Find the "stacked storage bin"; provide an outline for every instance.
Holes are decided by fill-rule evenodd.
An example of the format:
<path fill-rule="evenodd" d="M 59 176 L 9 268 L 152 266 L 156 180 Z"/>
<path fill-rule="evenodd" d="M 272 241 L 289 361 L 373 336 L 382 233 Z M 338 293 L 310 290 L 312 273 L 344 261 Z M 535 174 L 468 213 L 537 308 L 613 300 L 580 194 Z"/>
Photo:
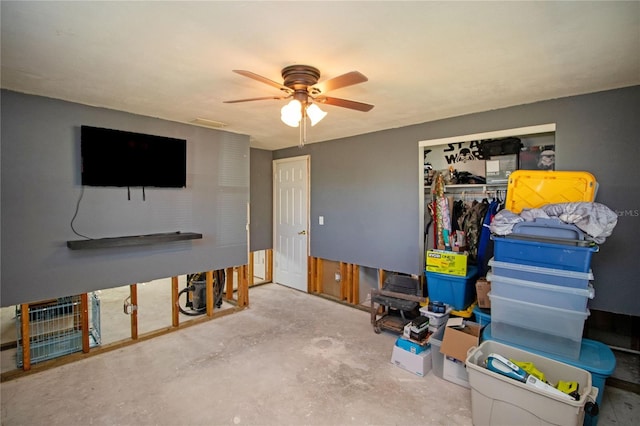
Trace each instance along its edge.
<path fill-rule="evenodd" d="M 515 225 L 512 234 L 505 237 L 492 236 L 494 243 L 494 256 L 489 263 L 492 269 L 487 278 L 491 283 L 491 320 L 493 336 L 497 339 L 573 359 L 579 359 L 584 324 L 589 314 L 587 307 L 588 299 L 595 297 L 590 281 L 594 278 L 591 269 L 591 256 L 599 248 L 584 241 L 584 233 L 574 225 L 564 223 L 557 219 L 537 219 L 532 222 L 521 222 Z M 507 190 L 506 208 L 514 213 L 519 213 L 525 208 L 535 208 L 551 203 L 582 201 L 593 202 L 595 195 L 596 182 L 592 174 L 585 172 L 567 172 L 525 171 L 515 171 L 510 177 Z"/>
<path fill-rule="evenodd" d="M 594 297 L 594 290 L 590 283 L 593 278 L 591 270 L 581 266 L 582 271 L 561 269 L 572 265 L 566 261 L 567 257 L 583 257 L 591 255 L 591 248 L 557 245 L 562 252 L 562 257 L 553 255 L 545 243 L 534 244 L 529 248 L 530 242 L 507 238 L 501 239 L 495 238 L 494 258 L 489 261 L 492 271 L 486 277 L 493 284 L 490 295 L 492 308 L 491 317 L 492 331 L 495 338 L 573 359 L 579 359 L 584 322 L 590 314 L 587 308 L 588 300 Z M 530 265 L 535 257 L 534 253 L 542 253 L 547 267 L 555 259 L 556 269 Z M 502 245 L 510 246 L 514 242 L 520 244 L 521 248 L 507 248 L 503 250 Z M 582 260 L 583 265 L 589 266 L 589 262 Z M 509 255 L 502 255 L 503 251 Z M 562 263 L 557 259 L 564 259 Z"/>
<path fill-rule="evenodd" d="M 591 268 L 592 254 L 598 251 L 598 247 L 585 242 L 583 233 L 576 226 L 564 224 L 558 220 L 538 220 L 531 222 L 524 222 L 519 230 L 517 224 L 512 235 L 504 237 L 492 236 L 494 243 L 494 256 L 489 262 L 491 270 L 486 279 L 491 282 L 491 323 L 482 337 L 492 339 L 552 358 L 588 370 L 596 379 L 593 384 L 599 388 L 597 402 L 601 403 L 604 392 L 604 379 L 610 375 L 615 367 L 615 356 L 605 344 L 581 339 L 585 322 L 589 314 L 587 303 L 595 294 L 591 281 L 594 277 Z M 518 171 L 511 176 L 507 196 L 507 208 L 517 214 L 525 207 L 535 208 L 550 203 L 594 200 L 595 178 L 586 172 L 552 172 Z M 585 424 L 597 422 L 597 417 L 585 416 Z M 573 199 L 553 199 L 558 193 L 562 197 L 572 194 Z M 575 191 L 558 188 L 558 184 L 572 187 Z M 559 183 L 553 180 L 559 176 Z M 532 199 L 536 204 L 530 205 Z"/>

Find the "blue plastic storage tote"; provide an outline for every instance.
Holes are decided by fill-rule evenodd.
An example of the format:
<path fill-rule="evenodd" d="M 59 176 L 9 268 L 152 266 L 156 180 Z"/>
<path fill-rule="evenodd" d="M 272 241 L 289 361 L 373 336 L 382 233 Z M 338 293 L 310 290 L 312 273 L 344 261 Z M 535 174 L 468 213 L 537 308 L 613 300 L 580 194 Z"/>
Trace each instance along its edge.
<path fill-rule="evenodd" d="M 491 333 L 491 325 L 485 327 L 482 336 L 482 340 L 494 340 L 512 346 L 538 354 L 545 357 L 583 369 L 590 372 L 592 376 L 592 385 L 599 389 L 596 401 L 601 408 L 604 393 L 606 379 L 612 375 L 615 369 L 616 363 L 616 359 L 614 354 L 610 348 L 605 344 L 600 342 L 588 339 L 582 339 L 579 359 L 572 359 L 518 345 L 498 339 L 494 338 Z M 595 426 L 597 423 L 597 416 L 591 416 L 586 413 L 584 421 L 584 426 Z"/>
<path fill-rule="evenodd" d="M 592 254 L 598 251 L 598 246 L 586 247 L 572 246 L 561 244 L 543 243 L 545 242 L 506 238 L 497 236 L 492 236 L 494 243 L 494 258 L 496 261 L 572 271 L 589 273 Z"/>
<path fill-rule="evenodd" d="M 451 306 L 455 310 L 465 310 L 472 304 L 475 299 L 475 282 L 477 278 L 477 267 L 469 265 L 467 269 L 467 275 L 463 277 L 426 271 L 428 295 L 430 301 L 437 301 L 445 303 Z"/>
<path fill-rule="evenodd" d="M 491 318 L 490 309 L 484 309 L 480 308 L 476 305 L 473 310 L 475 321 L 476 322 L 482 327 L 486 326 L 491 322 Z"/>

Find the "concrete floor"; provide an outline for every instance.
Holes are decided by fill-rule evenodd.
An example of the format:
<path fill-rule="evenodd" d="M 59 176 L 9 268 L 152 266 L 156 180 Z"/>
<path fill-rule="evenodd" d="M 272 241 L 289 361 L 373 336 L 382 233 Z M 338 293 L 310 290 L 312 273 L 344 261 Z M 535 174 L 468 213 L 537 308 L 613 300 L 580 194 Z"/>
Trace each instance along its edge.
<path fill-rule="evenodd" d="M 369 322 L 369 313 L 274 284 L 251 288 L 249 309 L 110 352 L 0 384 L 2 425 L 78 425 L 82 424 L 137 425 L 209 425 L 240 424 L 263 425 L 403 425 L 407 424 L 468 425 L 472 424 L 470 390 L 431 375 L 419 377 L 390 364 L 391 353 L 396 336 L 389 333 L 375 334 Z M 640 395 L 607 387 L 599 425 L 640 425 Z"/>

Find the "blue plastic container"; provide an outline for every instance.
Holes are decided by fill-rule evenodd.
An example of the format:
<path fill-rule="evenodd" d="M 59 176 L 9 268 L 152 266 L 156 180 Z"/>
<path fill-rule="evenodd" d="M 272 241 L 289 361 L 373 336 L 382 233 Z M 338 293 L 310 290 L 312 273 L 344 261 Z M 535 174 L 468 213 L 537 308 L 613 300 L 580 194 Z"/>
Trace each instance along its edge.
<path fill-rule="evenodd" d="M 596 400 L 599 407 L 601 407 L 604 393 L 606 379 L 612 375 L 615 369 L 616 363 L 616 357 L 608 346 L 600 342 L 588 339 L 582 339 L 579 359 L 572 359 L 545 352 L 493 338 L 491 334 L 491 324 L 484 328 L 482 335 L 482 340 L 492 340 L 515 347 L 561 362 L 583 369 L 591 373 L 592 377 L 592 385 L 598 388 L 598 394 Z M 584 426 L 595 426 L 598 420 L 598 416 L 591 416 L 585 412 Z"/>
<path fill-rule="evenodd" d="M 546 268 L 556 269 L 586 273 L 590 271 L 591 257 L 593 253 L 598 251 L 598 246 L 587 247 L 573 246 L 561 244 L 557 244 L 511 238 L 492 236 L 494 243 L 494 258 L 496 261 L 534 266 Z"/>
<path fill-rule="evenodd" d="M 428 344 L 421 345 L 413 341 L 408 340 L 401 336 L 396 341 L 395 345 L 411 353 L 418 354 L 424 351 L 428 348 Z"/>
<path fill-rule="evenodd" d="M 473 311 L 475 318 L 475 322 L 479 324 L 480 324 L 481 328 L 487 326 L 491 321 L 491 317 L 490 310 L 488 309 L 484 309 L 480 308 L 476 305 L 473 310 Z"/>
<path fill-rule="evenodd" d="M 546 284 L 562 286 L 580 289 L 586 289 L 590 281 L 594 279 L 592 271 L 586 272 L 578 272 L 560 269 L 547 268 L 514 263 L 502 262 L 496 260 L 493 258 L 489 260 L 488 264 L 492 269 L 493 274 L 497 276 L 522 280 Z"/>
<path fill-rule="evenodd" d="M 467 267 L 467 275 L 463 277 L 426 271 L 427 286 L 429 299 L 433 301 L 439 301 L 448 304 L 455 310 L 465 310 L 472 304 L 475 299 L 475 282 L 477 278 L 477 267 L 471 265 Z"/>

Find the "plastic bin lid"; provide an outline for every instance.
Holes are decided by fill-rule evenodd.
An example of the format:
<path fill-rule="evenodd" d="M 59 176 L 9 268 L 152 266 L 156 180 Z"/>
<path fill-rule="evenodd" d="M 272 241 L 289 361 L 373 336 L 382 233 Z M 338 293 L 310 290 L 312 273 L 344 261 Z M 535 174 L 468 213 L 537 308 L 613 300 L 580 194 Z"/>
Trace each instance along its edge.
<path fill-rule="evenodd" d="M 448 278 L 449 279 L 462 279 L 467 280 L 473 278 L 477 275 L 478 271 L 477 266 L 471 265 L 467 265 L 467 272 L 466 276 L 461 276 L 441 273 L 429 271 L 425 271 L 427 277 L 431 276 Z"/>
<path fill-rule="evenodd" d="M 491 282 L 498 282 L 515 286 L 518 286 L 522 288 L 529 288 L 546 291 L 551 295 L 554 293 L 561 293 L 565 295 L 584 297 L 591 299 L 595 298 L 595 291 L 590 282 L 585 289 L 552 284 L 547 284 L 494 275 L 491 271 L 487 275 L 486 279 Z"/>
<path fill-rule="evenodd" d="M 518 239 L 513 239 L 507 238 L 510 236 L 500 236 L 495 234 L 491 234 L 490 239 L 494 241 L 498 241 L 502 243 L 516 243 L 520 246 L 526 246 L 538 248 L 538 247 L 542 246 L 546 248 L 562 249 L 566 246 L 567 249 L 575 251 L 584 251 L 599 252 L 599 245 L 579 246 L 569 246 L 565 244 L 556 244 L 542 241 L 538 240 Z"/>
<path fill-rule="evenodd" d="M 492 257 L 487 264 L 492 267 L 515 270 L 525 272 L 549 275 L 558 276 L 564 278 L 593 280 L 594 277 L 591 269 L 588 273 L 567 270 L 563 270 L 536 266 L 497 261 Z"/>
<path fill-rule="evenodd" d="M 440 318 L 446 315 L 448 316 L 452 311 L 452 308 L 448 305 L 446 305 L 446 307 L 445 312 L 441 313 L 439 313 L 433 312 L 428 309 L 428 305 L 420 308 L 419 311 L 425 316 L 427 316 L 435 318 Z"/>
<path fill-rule="evenodd" d="M 547 204 L 573 202 L 594 202 L 597 185 L 595 178 L 591 173 L 583 171 L 557 171 L 535 170 L 517 170 L 509 175 L 505 208 L 515 213 L 519 213 L 525 208 L 537 208 Z"/>
<path fill-rule="evenodd" d="M 519 346 L 512 343 L 493 338 L 491 334 L 491 324 L 488 324 L 484 329 L 482 336 L 482 340 L 493 340 L 553 359 L 588 371 L 594 374 L 598 374 L 602 376 L 608 377 L 614 372 L 616 364 L 616 359 L 611 349 L 604 343 L 589 339 L 582 339 L 581 345 L 580 356 L 578 360 L 568 358 L 526 347 Z"/>
<path fill-rule="evenodd" d="M 532 221 L 527 221 L 516 223 L 513 227 L 512 233 L 530 236 L 535 236 L 567 239 L 580 240 L 584 240 L 584 234 L 576 225 L 563 222 L 557 218 L 536 218 Z"/>

